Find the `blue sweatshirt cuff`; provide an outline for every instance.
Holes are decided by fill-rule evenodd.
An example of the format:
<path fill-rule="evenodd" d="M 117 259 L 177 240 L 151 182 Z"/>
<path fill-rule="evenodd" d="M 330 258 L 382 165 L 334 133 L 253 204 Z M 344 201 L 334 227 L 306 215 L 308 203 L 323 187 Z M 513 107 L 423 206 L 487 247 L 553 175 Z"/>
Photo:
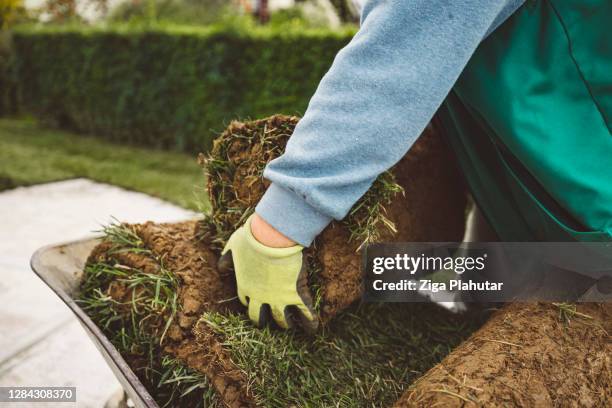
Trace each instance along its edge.
<path fill-rule="evenodd" d="M 309 246 L 317 235 L 332 221 L 332 218 L 321 213 L 314 208 L 298 195 L 277 185 L 278 184 L 272 183 L 256 207 L 255 212 L 267 222 L 284 235 L 303 246 Z"/>

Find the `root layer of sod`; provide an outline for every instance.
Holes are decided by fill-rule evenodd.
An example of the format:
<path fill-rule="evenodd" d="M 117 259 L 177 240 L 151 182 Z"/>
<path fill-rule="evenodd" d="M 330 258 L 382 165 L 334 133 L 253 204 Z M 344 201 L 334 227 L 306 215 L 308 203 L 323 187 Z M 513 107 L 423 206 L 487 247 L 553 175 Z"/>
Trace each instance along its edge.
<path fill-rule="evenodd" d="M 608 407 L 612 405 L 612 370 L 611 366 L 612 346 L 612 305 L 608 303 L 599 304 L 585 303 L 576 305 L 562 304 L 524 304 L 518 303 L 507 306 L 495 313 L 487 323 L 437 365 L 410 387 L 398 402 L 395 407 L 462 407 L 466 406 L 517 407 Z"/>

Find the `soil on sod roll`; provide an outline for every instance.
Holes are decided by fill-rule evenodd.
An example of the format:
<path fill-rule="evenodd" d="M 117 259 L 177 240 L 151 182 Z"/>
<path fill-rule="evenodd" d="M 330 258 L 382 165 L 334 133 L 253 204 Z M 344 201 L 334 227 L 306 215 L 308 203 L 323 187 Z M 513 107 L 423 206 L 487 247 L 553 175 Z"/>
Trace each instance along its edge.
<path fill-rule="evenodd" d="M 497 312 L 486 324 L 407 390 L 395 407 L 450 407 L 473 406 L 560 407 L 612 407 L 612 375 L 610 361 L 612 354 L 612 304 L 592 304 L 566 305 L 564 304 L 512 304 Z"/>
<path fill-rule="evenodd" d="M 243 317 L 243 307 L 236 302 L 233 276 L 221 276 L 215 266 L 221 248 L 231 233 L 249 215 L 268 185 L 261 175 L 266 163 L 280 154 L 298 119 L 293 117 L 278 116 L 247 123 L 233 122 L 217 141 L 209 158 L 202 159 L 208 174 L 211 208 L 203 222 L 173 224 L 114 225 L 106 229 L 106 241 L 93 252 L 87 265 L 81 298 L 82 306 L 105 331 L 158 401 L 169 406 L 223 405 L 232 406 L 355 406 L 392 404 L 408 384 L 447 354 L 474 326 L 426 305 L 367 305 L 349 308 L 360 296 L 362 288 L 358 248 L 367 243 L 386 240 L 407 241 L 458 241 L 462 238 L 465 201 L 464 188 L 449 151 L 437 135 L 428 130 L 391 172 L 381 175 L 344 221 L 332 223 L 306 252 L 311 284 L 323 322 L 328 324 L 313 338 L 297 332 L 282 332 L 271 328 L 257 330 Z"/>
<path fill-rule="evenodd" d="M 305 252 L 311 273 L 310 286 L 316 290 L 317 308 L 324 324 L 359 298 L 363 290 L 359 248 L 368 243 L 390 241 L 460 241 L 463 235 L 466 200 L 465 188 L 453 156 L 445 141 L 429 127 L 400 161 L 389 171 L 381 175 L 343 221 L 331 223 Z M 211 205 L 209 216 L 203 221 L 201 233 L 203 240 L 220 251 L 229 236 L 253 211 L 269 184 L 262 176 L 265 165 L 283 152 L 288 140 L 299 118 L 277 115 L 266 119 L 249 122 L 233 122 L 215 141 L 211 154 L 201 160 L 208 176 L 208 189 Z"/>
<path fill-rule="evenodd" d="M 196 221 L 165 225 L 150 223 L 132 225 L 116 224 L 105 228 L 103 242 L 94 249 L 88 258 L 78 302 L 117 348 L 160 406 L 174 406 L 197 407 L 220 406 L 224 396 L 218 390 L 232 393 L 231 383 L 236 380 L 230 370 L 226 370 L 223 376 L 216 376 L 216 370 L 223 368 L 204 362 L 205 354 L 198 351 L 193 339 L 192 329 L 204 310 L 214 310 L 224 313 L 237 312 L 236 302 L 221 302 L 235 296 L 233 282 L 218 274 L 215 267 L 217 256 L 195 238 Z"/>

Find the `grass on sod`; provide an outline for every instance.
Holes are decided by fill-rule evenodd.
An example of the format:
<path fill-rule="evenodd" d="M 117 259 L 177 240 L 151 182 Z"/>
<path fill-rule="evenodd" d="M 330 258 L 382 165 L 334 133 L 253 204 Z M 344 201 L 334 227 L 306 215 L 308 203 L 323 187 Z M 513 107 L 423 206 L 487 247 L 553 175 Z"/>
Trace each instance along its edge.
<path fill-rule="evenodd" d="M 442 359 L 455 346 L 478 326 L 478 320 L 454 318 L 431 305 L 365 304 L 338 317 L 333 324 L 312 337 L 290 331 L 286 332 L 270 329 L 255 330 L 244 316 L 205 313 L 199 323 L 211 326 L 220 337 L 232 360 L 245 375 L 258 405 L 269 407 L 301 406 L 306 407 L 329 406 L 387 406 L 392 404 L 412 381 Z M 180 305 L 172 294 L 176 292 L 177 282 L 172 272 L 164 267 L 163 257 L 147 249 L 137 234 L 129 226 L 116 224 L 105 228 L 105 238 L 113 244 L 105 261 L 88 265 L 78 302 L 128 360 L 141 362 L 136 371 L 162 406 L 175 406 L 179 395 L 184 395 L 200 406 L 213 407 L 220 404 L 206 377 L 182 364 L 163 352 L 164 334 Z M 150 258 L 159 267 L 156 274 L 118 264 L 112 258 L 112 253 L 125 252 Z M 135 291 L 122 302 L 108 295 L 111 282 L 131 288 Z"/>
<path fill-rule="evenodd" d="M 114 144 L 89 137 L 85 137 L 62 131 L 46 129 L 38 126 L 32 119 L 0 119 L 0 191 L 10 188 L 72 178 L 83 177 L 146 193 L 169 201 L 184 207 L 198 210 L 199 204 L 205 200 L 205 194 L 203 174 L 194 156 L 189 155 Z"/>
<path fill-rule="evenodd" d="M 108 338 L 128 362 L 162 408 L 174 406 L 179 399 L 188 397 L 190 406 L 194 408 L 211 408 L 221 406 L 206 376 L 187 367 L 181 362 L 162 353 L 166 333 L 178 311 L 177 294 L 178 284 L 174 274 L 166 269 L 162 260 L 145 248 L 143 242 L 129 226 L 114 223 L 104 228 L 105 239 L 113 245 L 107 255 L 119 252 L 127 252 L 144 256 L 154 260 L 159 266 L 157 273 L 149 273 L 122 265 L 111 263 L 94 263 L 86 266 L 78 302 L 83 309 L 104 332 Z M 128 300 L 118 301 L 108 294 L 110 283 L 122 286 L 132 292 Z"/>
<path fill-rule="evenodd" d="M 234 362 L 245 374 L 256 401 L 260 406 L 269 407 L 297 406 L 302 407 L 376 407 L 391 406 L 411 383 L 437 363 L 473 331 L 477 328 L 476 321 L 453 319 L 431 305 L 415 304 L 363 304 L 342 314 L 315 336 L 309 337 L 293 331 L 284 332 L 267 328 L 257 330 L 242 316 L 205 313 L 201 322 L 209 325 L 220 335 Z"/>

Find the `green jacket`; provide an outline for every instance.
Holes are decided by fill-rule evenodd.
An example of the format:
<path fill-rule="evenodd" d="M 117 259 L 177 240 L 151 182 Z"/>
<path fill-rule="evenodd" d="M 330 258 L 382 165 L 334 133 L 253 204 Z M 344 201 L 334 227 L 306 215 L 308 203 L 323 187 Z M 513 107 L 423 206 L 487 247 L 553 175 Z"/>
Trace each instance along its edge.
<path fill-rule="evenodd" d="M 497 30 L 481 44 L 464 71 L 440 111 L 440 122 L 448 134 L 475 199 L 502 240 L 509 241 L 612 241 L 612 136 L 610 130 L 610 115 L 612 111 L 612 43 L 609 39 L 609 23 L 612 19 L 612 2 L 608 0 L 551 0 L 527 2 Z"/>

